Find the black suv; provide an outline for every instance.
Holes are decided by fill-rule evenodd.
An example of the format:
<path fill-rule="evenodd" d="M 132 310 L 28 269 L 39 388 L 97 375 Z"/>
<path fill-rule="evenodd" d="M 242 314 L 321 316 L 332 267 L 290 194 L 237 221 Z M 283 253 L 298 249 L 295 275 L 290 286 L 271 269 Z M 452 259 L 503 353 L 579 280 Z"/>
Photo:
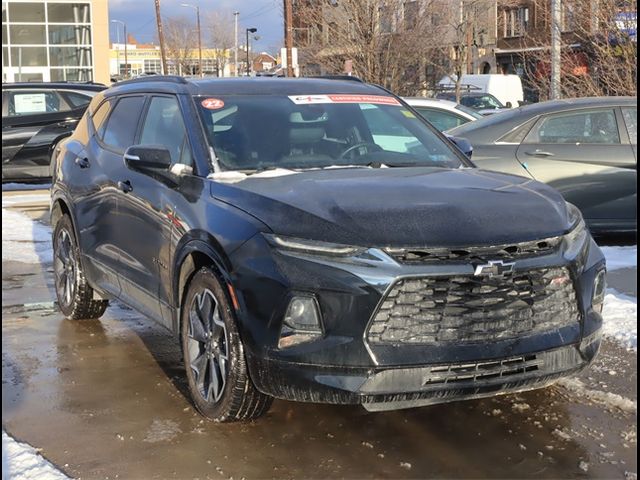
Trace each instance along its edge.
<path fill-rule="evenodd" d="M 592 361 L 600 345 L 605 264 L 578 211 L 549 186 L 524 178 L 477 170 L 457 148 L 402 101 L 379 87 L 356 81 L 270 78 L 187 80 L 177 77 L 155 77 L 126 82 L 97 95 L 69 141 L 61 147 L 51 190 L 55 284 L 60 309 L 71 319 L 99 318 L 115 298 L 173 330 L 182 345 L 186 374 L 195 405 L 206 416 L 222 422 L 253 418 L 265 413 L 273 397 L 310 402 L 361 404 L 371 411 L 404 408 L 537 388 L 580 370 Z"/>
<path fill-rule="evenodd" d="M 47 178 L 51 176 L 50 160 L 54 149 L 62 140 L 71 134 L 95 94 L 100 91 L 106 89 L 106 85 L 91 83 L 42 83 L 31 82 L 2 84 L 2 181 L 31 180 Z"/>

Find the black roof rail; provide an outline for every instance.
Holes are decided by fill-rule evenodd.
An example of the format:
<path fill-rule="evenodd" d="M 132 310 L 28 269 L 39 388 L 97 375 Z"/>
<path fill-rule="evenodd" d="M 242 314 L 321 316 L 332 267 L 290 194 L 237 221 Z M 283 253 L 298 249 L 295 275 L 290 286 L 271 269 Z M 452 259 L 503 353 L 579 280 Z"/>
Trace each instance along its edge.
<path fill-rule="evenodd" d="M 115 84 L 117 86 L 131 84 L 135 83 L 156 82 L 165 82 L 181 84 L 187 84 L 188 82 L 184 77 L 175 75 L 150 75 L 127 80 L 120 81 Z"/>
<path fill-rule="evenodd" d="M 344 75 L 320 75 L 318 76 L 310 76 L 305 78 L 309 78 L 323 79 L 332 80 L 341 80 L 352 81 L 361 83 L 365 83 L 363 80 L 356 76 Z"/>

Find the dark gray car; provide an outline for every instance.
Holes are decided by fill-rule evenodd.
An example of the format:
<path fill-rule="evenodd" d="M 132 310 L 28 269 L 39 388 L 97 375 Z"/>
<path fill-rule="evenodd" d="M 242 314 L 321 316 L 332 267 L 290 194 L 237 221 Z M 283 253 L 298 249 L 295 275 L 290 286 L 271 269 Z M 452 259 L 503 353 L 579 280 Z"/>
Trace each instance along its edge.
<path fill-rule="evenodd" d="M 480 168 L 525 176 L 547 183 L 561 192 L 566 200 L 578 206 L 593 233 L 630 232 L 636 231 L 637 163 L 637 97 L 600 97 L 552 101 L 521 107 L 448 130 L 449 134 L 467 138 L 474 147 L 473 160 Z"/>

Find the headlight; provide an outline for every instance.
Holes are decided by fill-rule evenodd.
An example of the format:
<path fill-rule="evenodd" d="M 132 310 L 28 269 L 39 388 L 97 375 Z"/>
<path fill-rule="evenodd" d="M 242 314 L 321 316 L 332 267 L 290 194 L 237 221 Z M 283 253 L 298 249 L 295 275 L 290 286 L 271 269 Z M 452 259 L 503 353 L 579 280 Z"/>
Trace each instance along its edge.
<path fill-rule="evenodd" d="M 565 256 L 569 258 L 574 258 L 580 253 L 584 246 L 588 236 L 588 231 L 582 215 L 577 207 L 573 204 L 567 203 L 569 218 L 572 225 L 572 230 L 564 236 L 564 248 Z"/>
<path fill-rule="evenodd" d="M 289 250 L 303 253 L 345 257 L 352 256 L 358 254 L 365 248 L 340 244 L 303 239 L 270 234 L 262 234 L 268 242 L 275 247 L 284 250 Z"/>

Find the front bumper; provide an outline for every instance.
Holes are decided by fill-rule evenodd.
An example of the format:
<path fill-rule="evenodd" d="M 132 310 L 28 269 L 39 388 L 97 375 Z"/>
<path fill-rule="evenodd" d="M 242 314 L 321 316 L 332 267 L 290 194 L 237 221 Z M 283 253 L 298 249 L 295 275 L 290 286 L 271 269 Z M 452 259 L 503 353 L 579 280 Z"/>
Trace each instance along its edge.
<path fill-rule="evenodd" d="M 441 277 L 446 276 L 473 275 L 473 266 L 460 262 L 441 262 L 427 266 L 406 266 L 383 256 L 352 263 L 274 252 L 256 237 L 234 254 L 233 264 L 239 266 L 232 276 L 241 309 L 237 311 L 251 378 L 259 390 L 277 398 L 310 402 L 350 404 L 361 404 L 371 410 L 396 409 L 473 398 L 544 387 L 558 378 L 576 373 L 593 361 L 600 344 L 601 317 L 591 306 L 594 277 L 605 266 L 602 253 L 590 238 L 578 258 L 566 258 L 561 251 L 516 261 L 516 270 L 521 272 L 548 267 L 564 268 L 571 272 L 577 306 L 575 322 L 560 328 L 480 342 L 413 344 L 390 343 L 372 344 L 368 335 L 373 317 L 386 293 L 398 279 L 408 276 Z M 298 292 L 311 293 L 317 298 L 321 310 L 324 336 L 319 340 L 284 349 L 277 348 L 284 311 L 291 297 Z"/>

